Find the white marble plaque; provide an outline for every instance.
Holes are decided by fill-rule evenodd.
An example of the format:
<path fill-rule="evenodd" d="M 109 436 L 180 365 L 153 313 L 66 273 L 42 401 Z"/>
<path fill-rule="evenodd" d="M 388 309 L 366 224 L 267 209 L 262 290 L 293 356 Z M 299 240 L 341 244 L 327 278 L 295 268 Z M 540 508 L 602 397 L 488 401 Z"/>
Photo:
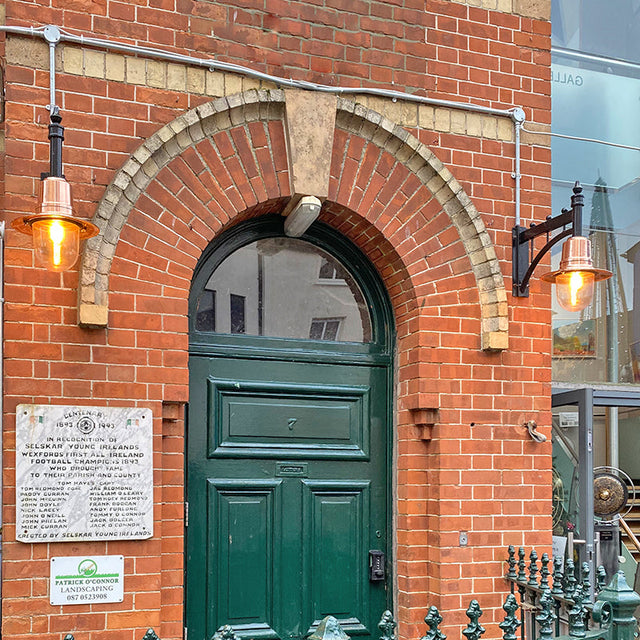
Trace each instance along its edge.
<path fill-rule="evenodd" d="M 17 406 L 16 423 L 16 539 L 25 542 L 137 539 L 144 539 L 153 536 L 153 496 L 152 415 L 149 409 L 134 408 L 37 405 Z"/>
<path fill-rule="evenodd" d="M 69 557 L 53 557 L 50 561 L 50 604 L 57 605 L 122 602 L 124 594 L 123 582 L 124 570 L 124 556 L 71 556 Z"/>

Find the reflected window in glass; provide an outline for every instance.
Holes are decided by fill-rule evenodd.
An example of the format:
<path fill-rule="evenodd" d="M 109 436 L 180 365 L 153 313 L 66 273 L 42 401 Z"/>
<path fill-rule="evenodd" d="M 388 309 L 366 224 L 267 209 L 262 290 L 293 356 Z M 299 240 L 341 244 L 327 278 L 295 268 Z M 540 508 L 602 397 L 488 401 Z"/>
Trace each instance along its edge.
<path fill-rule="evenodd" d="M 198 300 L 198 303 L 196 311 L 196 328 L 198 331 L 209 332 L 215 332 L 216 328 L 215 319 L 216 316 L 215 311 L 216 291 L 204 290 Z"/>
<path fill-rule="evenodd" d="M 319 340 L 329 340 L 334 341 L 338 340 L 338 336 L 341 322 L 341 319 L 333 318 L 314 318 L 311 323 L 309 338 Z"/>
<path fill-rule="evenodd" d="M 246 303 L 246 297 L 234 294 L 230 294 L 230 332 L 233 334 L 244 334 L 246 331 L 245 321 Z"/>

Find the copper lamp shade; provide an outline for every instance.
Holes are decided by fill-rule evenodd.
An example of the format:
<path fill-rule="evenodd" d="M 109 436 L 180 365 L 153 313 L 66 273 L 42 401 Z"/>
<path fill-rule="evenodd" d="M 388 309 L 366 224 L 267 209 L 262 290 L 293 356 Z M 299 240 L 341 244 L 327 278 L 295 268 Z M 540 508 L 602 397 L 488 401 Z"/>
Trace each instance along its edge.
<path fill-rule="evenodd" d="M 588 238 L 581 236 L 573 236 L 568 239 L 563 246 L 559 269 L 542 275 L 542 280 L 556 284 L 556 291 L 559 304 L 568 311 L 580 311 L 589 305 L 593 297 L 594 282 L 605 280 L 613 276 L 610 271 L 594 267 L 591 255 L 591 244 Z"/>

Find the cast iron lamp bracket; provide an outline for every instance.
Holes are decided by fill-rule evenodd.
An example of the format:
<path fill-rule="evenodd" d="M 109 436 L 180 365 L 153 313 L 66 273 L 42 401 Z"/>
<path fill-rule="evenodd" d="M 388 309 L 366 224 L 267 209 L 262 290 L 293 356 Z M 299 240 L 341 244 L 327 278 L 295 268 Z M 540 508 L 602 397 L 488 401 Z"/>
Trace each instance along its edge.
<path fill-rule="evenodd" d="M 577 181 L 574 186 L 570 209 L 562 209 L 561 214 L 555 217 L 548 216 L 545 222 L 538 225 L 534 223 L 528 228 L 517 225 L 512 228 L 512 257 L 513 261 L 512 280 L 512 292 L 515 297 L 529 297 L 529 281 L 536 267 L 552 247 L 569 236 L 582 237 L 582 212 L 584 204 L 584 198 L 581 185 Z M 534 239 L 546 234 L 546 244 L 535 254 Z M 551 233 L 559 229 L 563 230 L 551 237 Z"/>
<path fill-rule="evenodd" d="M 584 203 L 581 186 L 577 181 L 574 186 L 570 209 L 564 209 L 556 218 L 548 217 L 545 222 L 539 225 L 532 224 L 528 229 L 517 225 L 513 228 L 512 235 L 513 266 L 512 273 L 512 289 L 514 297 L 529 297 L 529 281 L 536 267 L 553 246 L 568 237 L 568 241 L 563 245 L 561 258 L 558 270 L 540 275 L 542 280 L 556 285 L 556 293 L 559 305 L 566 310 L 572 312 L 580 311 L 587 307 L 593 298 L 594 283 L 612 277 L 612 272 L 594 267 L 591 255 L 591 241 L 582 235 L 582 214 Z M 546 244 L 535 254 L 534 240 L 541 235 L 546 235 Z M 560 231 L 554 235 L 550 234 Z"/>
<path fill-rule="evenodd" d="M 535 269 L 541 260 L 555 244 L 572 235 L 581 235 L 580 232 L 575 233 L 575 229 L 581 226 L 581 221 L 576 225 L 576 206 L 571 209 L 563 209 L 561 214 L 553 218 L 549 216 L 544 223 L 537 225 L 533 222 L 529 228 L 517 225 L 512 228 L 512 253 L 513 257 L 512 292 L 515 297 L 529 297 L 529 281 Z M 534 255 L 534 239 L 546 233 L 546 244 Z M 551 237 L 551 232 L 555 231 L 563 227 L 561 232 Z M 574 195 L 576 190 L 582 191 L 581 187 L 576 186 L 574 190 Z M 572 203 L 577 196 L 573 195 Z M 583 201 L 583 195 L 578 196 Z M 577 206 L 582 207 L 582 203 Z"/>

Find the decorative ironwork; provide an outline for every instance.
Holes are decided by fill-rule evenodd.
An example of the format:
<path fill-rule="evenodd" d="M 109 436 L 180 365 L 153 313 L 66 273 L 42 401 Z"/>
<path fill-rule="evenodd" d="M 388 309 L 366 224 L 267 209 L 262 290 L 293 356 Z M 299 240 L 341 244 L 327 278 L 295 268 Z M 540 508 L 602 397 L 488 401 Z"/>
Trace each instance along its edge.
<path fill-rule="evenodd" d="M 565 569 L 564 588 L 565 596 L 569 599 L 573 599 L 574 594 L 576 590 L 577 580 L 575 574 L 575 567 L 573 559 L 569 558 L 566 562 Z"/>
<path fill-rule="evenodd" d="M 506 613 L 504 620 L 499 624 L 499 628 L 503 631 L 503 640 L 517 640 L 516 632 L 518 628 L 522 624 L 515 614 L 519 607 L 516 598 L 513 594 L 509 594 L 506 599 L 502 607 Z"/>
<path fill-rule="evenodd" d="M 550 558 L 545 554 L 541 557 L 540 582 L 535 579 L 538 568 L 537 559 L 532 551 L 528 577 L 524 563 L 524 548 L 518 548 L 518 571 L 510 570 L 505 577 L 510 582 L 512 591 L 502 607 L 507 614 L 500 626 L 505 640 L 517 640 L 516 632 L 520 626 L 522 640 L 551 640 L 555 633 L 556 640 L 636 640 L 637 624 L 633 613 L 640 604 L 640 596 L 627 585 L 623 572 L 618 572 L 607 586 L 605 570 L 600 566 L 595 575 L 598 594 L 596 602 L 591 602 L 592 576 L 587 563 L 582 563 L 579 577 L 574 561 L 569 558 L 564 565 L 560 557 L 553 558 L 553 579 L 552 588 L 548 589 Z M 513 592 L 514 585 L 518 585 L 519 603 Z M 510 551 L 511 565 L 515 560 L 515 553 Z M 568 635 L 559 635 L 562 629 L 567 629 Z"/>
<path fill-rule="evenodd" d="M 540 632 L 538 640 L 551 640 L 553 637 L 553 623 L 557 616 L 553 610 L 555 601 L 548 590 L 545 590 L 540 600 L 541 611 L 535 618 L 540 626 Z"/>
<path fill-rule="evenodd" d="M 465 637 L 469 640 L 480 640 L 480 638 L 485 632 L 485 628 L 480 625 L 479 620 L 483 613 L 477 600 L 473 599 L 471 602 L 466 612 L 466 614 L 470 621 L 467 626 L 462 632 Z"/>
<path fill-rule="evenodd" d="M 524 547 L 519 547 L 518 552 L 518 569 L 517 580 L 518 584 L 526 584 L 527 582 L 526 572 L 525 551 Z"/>
<path fill-rule="evenodd" d="M 335 617 L 329 615 L 322 619 L 315 630 L 308 638 L 308 640 L 349 640 L 349 636 L 342 630 L 338 621 Z M 227 640 L 224 637 L 223 640 Z"/>
<path fill-rule="evenodd" d="M 516 566 L 515 549 L 513 545 L 509 545 L 508 550 L 508 560 L 507 560 L 509 568 L 507 575 L 507 579 L 512 580 L 517 580 L 517 575 L 515 569 Z"/>
<path fill-rule="evenodd" d="M 379 623 L 378 622 L 378 627 L 381 633 L 380 640 L 396 640 L 395 630 L 397 626 L 396 622 L 391 611 L 387 610 L 383 614 Z"/>
<path fill-rule="evenodd" d="M 531 550 L 529 558 L 530 559 L 529 570 L 529 579 L 526 585 L 537 587 L 538 585 L 538 581 L 536 576 L 539 570 L 537 563 L 538 557 L 535 548 Z"/>
<path fill-rule="evenodd" d="M 582 574 L 582 580 L 581 585 L 582 587 L 583 597 L 588 598 L 591 592 L 590 571 L 590 567 L 587 562 L 583 562 L 581 574 Z"/>
<path fill-rule="evenodd" d="M 581 584 L 575 591 L 573 595 L 574 603 L 568 614 L 569 624 L 569 635 L 575 638 L 584 638 L 586 635 L 586 625 L 585 621 L 587 610 L 584 604 L 585 595 Z"/>
<path fill-rule="evenodd" d="M 564 594 L 563 585 L 563 562 L 562 558 L 558 556 L 553 559 L 554 570 L 553 575 L 553 584 L 551 592 L 554 595 L 562 596 Z"/>
<path fill-rule="evenodd" d="M 550 561 L 549 557 L 547 553 L 543 553 L 541 560 L 540 581 L 539 585 L 541 589 L 545 590 L 549 588 L 549 577 L 550 573 L 548 565 L 549 565 Z"/>
<path fill-rule="evenodd" d="M 442 623 L 443 619 L 436 606 L 431 606 L 429 609 L 427 614 L 424 619 L 425 623 L 428 625 L 429 629 L 422 640 L 446 640 L 446 635 L 437 627 Z"/>

